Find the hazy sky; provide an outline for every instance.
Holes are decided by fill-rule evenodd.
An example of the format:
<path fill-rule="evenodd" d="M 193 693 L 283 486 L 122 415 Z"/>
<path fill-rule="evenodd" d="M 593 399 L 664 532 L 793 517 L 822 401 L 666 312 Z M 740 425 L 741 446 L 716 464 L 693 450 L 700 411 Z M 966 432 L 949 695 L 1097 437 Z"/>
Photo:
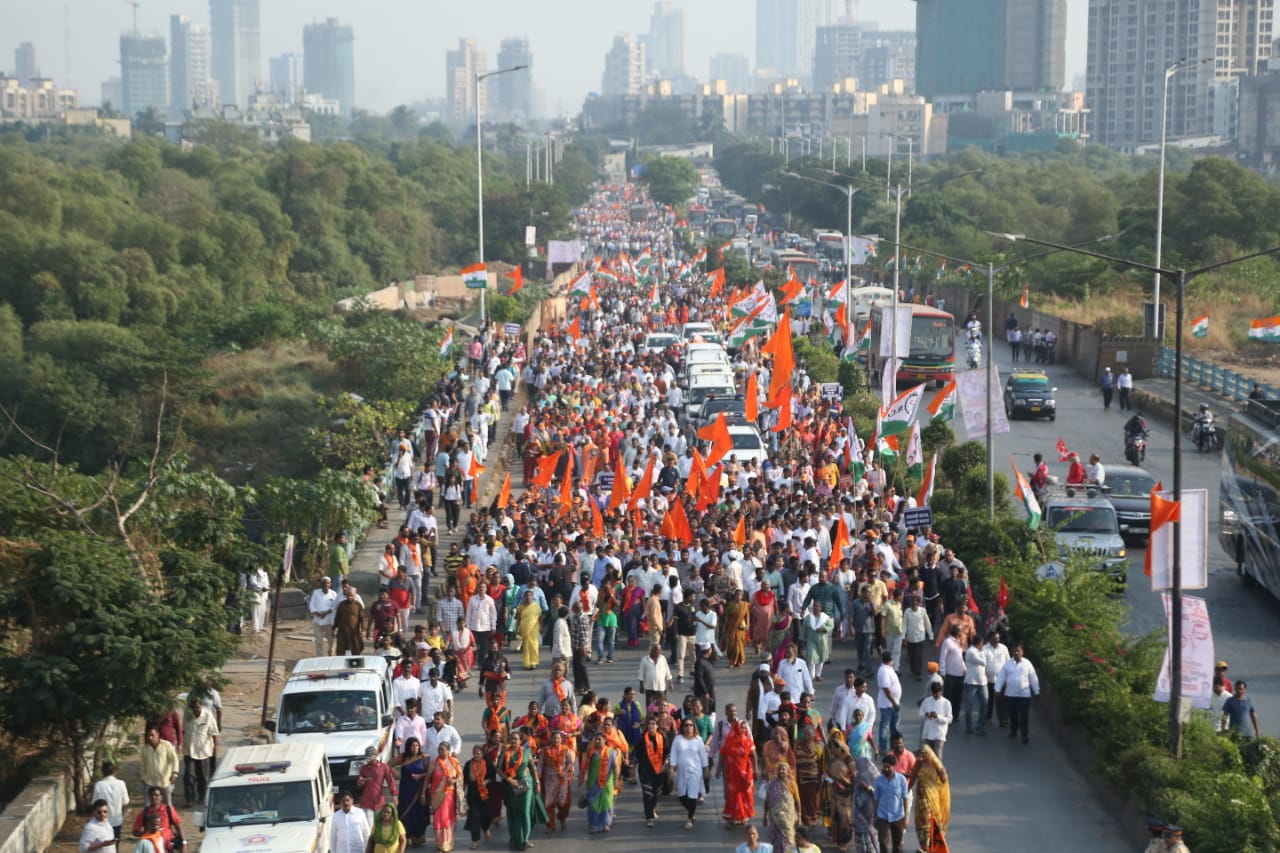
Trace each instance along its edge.
<path fill-rule="evenodd" d="M 599 89 L 604 56 L 616 34 L 647 32 L 652 0 L 454 0 L 261 0 L 263 76 L 268 58 L 289 51 L 301 53 L 302 26 L 331 16 L 353 26 L 355 34 L 357 107 L 383 112 L 399 104 L 443 95 L 445 55 L 463 37 L 475 37 L 493 65 L 501 38 L 528 36 L 533 53 L 535 81 L 546 90 L 549 111 L 577 113 L 586 94 Z M 0 70 L 12 71 L 13 50 L 20 41 L 33 41 L 42 74 L 62 81 L 69 66 L 71 86 L 80 89 L 86 103 L 97 103 L 102 80 L 118 75 L 118 36 L 131 25 L 131 9 L 125 0 L 0 0 Z M 674 0 L 685 11 L 687 71 L 699 79 L 707 78 L 709 57 L 718 52 L 743 53 L 754 62 L 754 0 Z M 139 28 L 169 36 L 168 17 L 175 12 L 208 23 L 208 0 L 141 0 Z M 878 21 L 884 29 L 914 29 L 914 3 L 909 0 L 863 0 L 855 4 L 861 20 Z M 1067 84 L 1084 72 L 1087 0 L 1068 0 Z M 70 18 L 70 63 L 64 49 L 65 21 Z"/>

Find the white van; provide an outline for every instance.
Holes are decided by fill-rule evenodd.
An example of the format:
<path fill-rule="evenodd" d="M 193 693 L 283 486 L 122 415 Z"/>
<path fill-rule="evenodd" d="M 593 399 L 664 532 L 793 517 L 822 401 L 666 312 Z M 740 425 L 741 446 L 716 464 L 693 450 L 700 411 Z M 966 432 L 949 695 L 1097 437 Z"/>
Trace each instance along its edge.
<path fill-rule="evenodd" d="M 210 780 L 203 812 L 194 812 L 194 823 L 204 833 L 199 848 L 205 853 L 244 853 L 248 851 L 272 851 L 276 853 L 329 853 L 331 834 L 328 826 L 333 813 L 333 790 L 324 748 L 320 744 L 291 743 L 234 747 L 225 752 Z"/>
<path fill-rule="evenodd" d="M 390 662 L 385 657 L 370 655 L 309 658 L 299 661 L 282 690 L 276 719 L 267 723 L 278 744 L 294 743 L 319 744 L 326 752 L 333 781 L 342 788 L 354 790 L 354 782 L 365 760 L 365 750 L 372 746 L 383 760 L 390 760 L 394 748 Z"/>
<path fill-rule="evenodd" d="M 686 410 L 685 414 L 686 422 L 694 419 L 708 396 L 733 396 L 736 392 L 736 385 L 734 373 L 731 369 L 724 369 L 716 372 L 698 373 L 692 377 L 685 401 Z"/>

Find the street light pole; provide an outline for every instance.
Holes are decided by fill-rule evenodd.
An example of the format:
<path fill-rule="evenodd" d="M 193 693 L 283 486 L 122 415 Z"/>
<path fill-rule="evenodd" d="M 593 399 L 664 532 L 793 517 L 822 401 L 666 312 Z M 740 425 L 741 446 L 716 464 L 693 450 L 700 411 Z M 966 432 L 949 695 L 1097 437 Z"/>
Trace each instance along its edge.
<path fill-rule="evenodd" d="M 483 160 L 482 115 L 480 93 L 480 83 L 491 77 L 526 69 L 528 65 L 519 65 L 486 73 L 474 73 L 474 102 L 476 117 L 477 196 L 478 210 L 478 262 L 483 265 L 485 260 L 484 233 L 483 172 Z M 480 330 L 483 335 L 486 324 L 486 302 L 487 280 L 486 286 L 480 289 Z"/>
<path fill-rule="evenodd" d="M 987 266 L 986 318 L 987 338 L 986 381 L 986 490 L 988 518 L 994 519 L 994 433 L 993 426 L 994 346 L 994 311 L 993 306 L 995 267 L 993 261 L 988 261 Z"/>
<path fill-rule="evenodd" d="M 846 312 L 851 312 L 852 270 L 852 197 L 862 188 L 856 188 L 851 185 L 845 186 L 791 172 L 784 171 L 782 175 L 839 190 L 846 195 L 846 225 L 844 246 L 846 279 L 845 280 L 845 300 Z M 849 343 L 846 336 L 843 342 L 846 347 Z M 850 315 L 849 322 L 853 321 Z"/>
<path fill-rule="evenodd" d="M 897 366 L 895 361 L 898 357 L 897 337 L 898 323 L 900 267 L 902 261 L 901 232 L 901 215 L 902 187 L 898 185 L 896 195 L 894 250 L 895 254 L 894 265 L 892 304 L 892 316 L 893 320 L 890 332 L 891 351 L 890 360 L 890 367 L 894 369 L 893 386 L 895 392 L 897 387 Z M 888 406 L 891 401 L 885 400 L 882 405 Z"/>

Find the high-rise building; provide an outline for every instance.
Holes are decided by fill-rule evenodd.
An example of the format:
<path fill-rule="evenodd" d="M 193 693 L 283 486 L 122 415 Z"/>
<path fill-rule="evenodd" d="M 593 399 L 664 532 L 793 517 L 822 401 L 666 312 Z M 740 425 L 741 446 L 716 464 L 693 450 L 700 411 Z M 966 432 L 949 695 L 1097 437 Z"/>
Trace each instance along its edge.
<path fill-rule="evenodd" d="M 685 31 L 683 10 L 664 0 L 654 4 L 646 45 L 646 64 L 649 73 L 662 79 L 673 80 L 683 77 L 685 73 Z"/>
<path fill-rule="evenodd" d="M 1239 78 L 1257 74 L 1272 51 L 1274 0 L 1089 0 L 1086 105 L 1093 113 L 1092 139 L 1120 149 L 1159 140 L 1166 69 L 1183 59 L 1188 64 L 1169 79 L 1167 132 L 1170 137 L 1230 133 L 1235 124 L 1234 105 L 1228 104 Z"/>
<path fill-rule="evenodd" d="M 169 93 L 169 112 L 172 117 L 179 118 L 193 108 L 214 106 L 217 100 L 216 88 L 211 75 L 209 30 L 206 25 L 192 22 L 186 16 L 171 15 L 170 22 Z"/>
<path fill-rule="evenodd" d="M 280 102 L 291 105 L 300 102 L 303 92 L 303 56 L 297 53 L 289 52 L 269 59 L 269 75 L 272 91 Z"/>
<path fill-rule="evenodd" d="M 524 38 L 508 38 L 502 40 L 497 56 L 497 69 L 504 69 L 526 66 L 526 70 L 496 76 L 491 82 L 495 91 L 493 105 L 501 118 L 529 118 L 535 115 L 532 69 L 533 60 L 528 40 Z"/>
<path fill-rule="evenodd" d="M 1067 0 L 1008 0 L 1005 7 L 1002 73 L 1004 88 L 1014 91 L 1061 91 L 1065 84 L 1065 57 Z"/>
<path fill-rule="evenodd" d="M 354 34 L 351 26 L 339 24 L 335 18 L 328 18 L 325 22 L 306 25 L 303 32 L 303 73 L 304 85 L 307 92 L 338 101 L 341 116 L 348 119 L 352 116 L 354 105 Z"/>
<path fill-rule="evenodd" d="M 120 77 L 113 77 L 102 82 L 100 92 L 100 106 L 110 105 L 115 112 L 123 113 L 123 85 Z"/>
<path fill-rule="evenodd" d="M 645 46 L 629 34 L 619 34 L 614 40 L 612 48 L 606 55 L 601 90 L 602 95 L 638 95 L 644 90 L 647 74 L 647 59 Z"/>
<path fill-rule="evenodd" d="M 825 91 L 848 78 L 856 78 L 859 90 L 870 90 L 896 79 L 903 80 L 906 92 L 914 91 L 916 38 L 914 33 L 907 31 L 878 31 L 873 24 L 843 23 L 836 25 L 820 27 L 816 30 L 812 79 L 812 91 Z"/>
<path fill-rule="evenodd" d="M 709 81 L 725 80 L 729 93 L 742 94 L 750 91 L 750 61 L 745 55 L 737 54 L 718 53 L 711 57 L 709 65 Z"/>
<path fill-rule="evenodd" d="M 815 0 L 756 0 L 756 62 L 757 74 L 768 70 L 773 76 L 803 78 L 807 79 L 811 72 L 816 23 L 815 12 Z"/>
<path fill-rule="evenodd" d="M 211 67 L 213 78 L 217 81 L 220 99 L 223 103 L 246 107 L 251 96 L 256 93 L 261 76 L 261 39 L 259 15 L 259 0 L 210 0 Z"/>
<path fill-rule="evenodd" d="M 991 90 L 1036 91 L 1060 91 L 1065 81 L 1066 0 L 916 0 L 916 92 L 926 96 L 970 94 Z"/>
<path fill-rule="evenodd" d="M 446 90 L 447 120 L 456 124 L 475 119 L 477 108 L 483 113 L 487 106 L 487 81 L 482 82 L 478 88 L 479 103 L 477 104 L 477 89 L 475 75 L 487 73 L 487 57 L 484 51 L 477 49 L 475 39 L 464 38 L 459 40 L 458 50 L 448 51 L 446 55 Z"/>
<path fill-rule="evenodd" d="M 31 81 L 41 77 L 37 63 L 35 47 L 31 42 L 25 41 L 20 43 L 15 50 L 13 75 L 23 87 L 31 85 Z"/>
<path fill-rule="evenodd" d="M 121 36 L 120 45 L 122 100 L 120 108 L 125 116 L 131 118 L 149 109 L 154 109 L 163 115 L 169 107 L 165 38 L 157 35 L 146 35 L 133 31 Z"/>

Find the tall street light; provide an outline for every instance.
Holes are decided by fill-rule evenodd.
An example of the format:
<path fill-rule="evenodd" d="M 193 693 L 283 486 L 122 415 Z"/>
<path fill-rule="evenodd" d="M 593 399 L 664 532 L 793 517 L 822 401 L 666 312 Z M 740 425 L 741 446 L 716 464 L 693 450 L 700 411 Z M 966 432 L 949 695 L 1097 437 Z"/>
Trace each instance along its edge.
<path fill-rule="evenodd" d="M 846 186 L 790 172 L 781 173 L 792 178 L 820 185 L 838 190 L 846 195 L 846 223 L 844 252 L 846 264 L 845 291 L 845 300 L 846 312 L 851 311 L 852 269 L 852 197 L 862 188 L 855 188 L 851 184 Z M 848 346 L 847 338 L 843 345 Z"/>
<path fill-rule="evenodd" d="M 482 118 L 480 91 L 480 83 L 491 77 L 526 69 L 528 65 L 520 65 L 481 74 L 474 73 L 474 87 L 476 123 L 477 189 L 478 211 L 478 262 L 483 265 L 485 260 L 484 237 L 483 170 L 482 154 L 483 142 L 481 122 Z M 480 329 L 483 334 L 486 324 L 486 298 L 487 282 L 486 286 L 480 290 Z"/>
<path fill-rule="evenodd" d="M 1161 119 L 1155 236 L 1155 252 L 1154 267 L 1160 267 L 1162 263 L 1162 241 L 1166 155 L 1169 88 L 1172 77 L 1180 70 L 1212 61 L 1212 57 L 1196 61 L 1190 61 L 1184 57 L 1171 64 L 1164 71 Z M 1163 342 L 1163 331 L 1160 313 L 1161 274 L 1157 272 L 1154 276 L 1153 314 L 1153 337 L 1158 341 Z"/>
<path fill-rule="evenodd" d="M 1182 410 L 1182 367 L 1185 287 L 1189 280 L 1204 273 L 1255 258 L 1280 253 L 1280 246 L 1193 269 L 1169 269 L 1094 252 L 1075 246 L 1069 246 L 1016 234 L 1000 234 L 1004 239 L 1023 242 L 1100 259 L 1112 263 L 1154 273 L 1158 277 L 1171 279 L 1176 286 L 1175 321 L 1175 398 L 1174 402 L 1175 422 L 1173 434 L 1173 501 L 1180 501 L 1182 485 L 1182 431 L 1180 421 Z M 1169 731 L 1169 750 L 1176 757 L 1181 755 L 1182 737 L 1180 710 L 1182 695 L 1182 604 L 1183 599 L 1180 524 L 1176 516 L 1172 527 L 1171 608 L 1172 613 L 1169 646 L 1170 664 Z"/>

